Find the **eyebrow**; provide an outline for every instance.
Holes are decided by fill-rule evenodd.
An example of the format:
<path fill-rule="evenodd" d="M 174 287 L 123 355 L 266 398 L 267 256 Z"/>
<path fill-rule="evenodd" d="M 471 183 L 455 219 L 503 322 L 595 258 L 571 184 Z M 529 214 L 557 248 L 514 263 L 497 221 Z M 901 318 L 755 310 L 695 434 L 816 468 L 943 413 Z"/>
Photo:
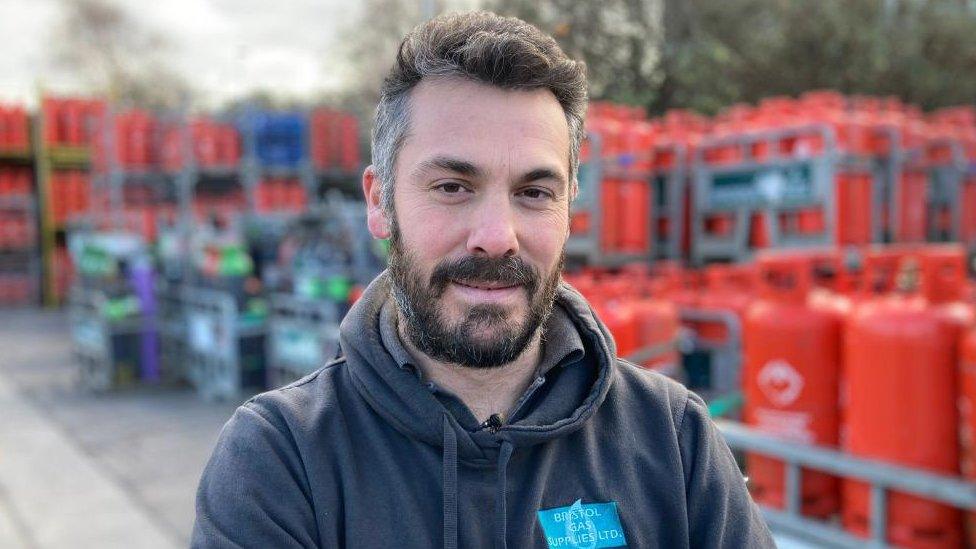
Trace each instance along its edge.
<path fill-rule="evenodd" d="M 471 163 L 460 159 L 443 156 L 438 156 L 431 159 L 425 160 L 414 170 L 414 174 L 421 174 L 427 171 L 439 169 L 452 172 L 469 177 L 477 177 L 482 175 L 482 171 L 478 167 Z"/>
<path fill-rule="evenodd" d="M 436 156 L 436 157 L 422 161 L 414 171 L 414 175 L 420 175 L 431 170 L 444 170 L 468 177 L 475 178 L 483 176 L 485 172 L 472 163 L 458 158 L 444 156 Z M 523 184 L 546 179 L 552 179 L 566 186 L 565 178 L 556 170 L 546 167 L 542 167 L 531 170 L 519 177 L 518 182 Z"/>
<path fill-rule="evenodd" d="M 545 179 L 551 179 L 561 183 L 565 184 L 565 181 L 561 174 L 554 170 L 549 168 L 538 168 L 532 170 L 521 176 L 519 182 L 523 184 Z"/>

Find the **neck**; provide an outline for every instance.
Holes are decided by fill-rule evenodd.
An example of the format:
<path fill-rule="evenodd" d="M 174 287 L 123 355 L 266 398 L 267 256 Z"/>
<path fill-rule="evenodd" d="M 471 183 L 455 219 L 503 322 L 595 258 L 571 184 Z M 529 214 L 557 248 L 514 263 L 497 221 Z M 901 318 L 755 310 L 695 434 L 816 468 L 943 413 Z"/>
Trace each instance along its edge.
<path fill-rule="evenodd" d="M 402 318 L 398 318 L 398 333 L 407 351 L 416 362 L 425 378 L 458 396 L 471 411 L 479 422 L 484 422 L 494 414 L 498 414 L 506 421 L 519 398 L 530 384 L 541 357 L 540 331 L 539 329 L 518 358 L 507 364 L 491 368 L 479 368 L 460 365 L 435 360 L 415 347 L 402 328 L 404 322 Z"/>

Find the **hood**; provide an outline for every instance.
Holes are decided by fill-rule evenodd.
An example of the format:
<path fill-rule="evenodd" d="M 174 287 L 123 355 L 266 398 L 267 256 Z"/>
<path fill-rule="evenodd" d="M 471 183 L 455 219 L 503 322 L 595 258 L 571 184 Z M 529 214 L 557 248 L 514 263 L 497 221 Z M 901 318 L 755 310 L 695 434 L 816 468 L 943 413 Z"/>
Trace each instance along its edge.
<path fill-rule="evenodd" d="M 385 271 L 375 279 L 345 317 L 340 327 L 340 341 L 350 375 L 358 391 L 374 410 L 396 429 L 405 435 L 435 446 L 444 445 L 445 408 L 415 374 L 399 367 L 383 345 L 380 333 L 380 317 L 383 306 L 391 298 L 389 273 Z M 523 419 L 503 427 L 493 434 L 486 431 L 470 432 L 461 427 L 451 416 L 447 419 L 456 435 L 459 457 L 464 462 L 494 462 L 500 445 L 505 440 L 516 448 L 540 443 L 569 434 L 582 427 L 604 401 L 613 380 L 615 368 L 615 346 L 607 329 L 596 317 L 586 300 L 571 286 L 561 282 L 556 295 L 556 306 L 562 307 L 578 330 L 592 364 L 596 369 L 592 383 L 581 402 L 561 402 L 562 409 L 555 415 L 550 407 L 545 414 L 533 414 L 530 409 Z M 559 398 L 550 393 L 547 399 Z"/>

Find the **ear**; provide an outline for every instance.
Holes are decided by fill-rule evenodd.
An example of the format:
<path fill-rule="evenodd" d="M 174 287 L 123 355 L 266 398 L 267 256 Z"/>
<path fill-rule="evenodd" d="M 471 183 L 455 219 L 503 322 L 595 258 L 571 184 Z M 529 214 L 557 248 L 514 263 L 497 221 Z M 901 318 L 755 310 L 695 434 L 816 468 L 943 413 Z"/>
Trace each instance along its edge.
<path fill-rule="evenodd" d="M 390 223 L 382 204 L 382 184 L 376 173 L 374 166 L 370 165 L 365 170 L 363 174 L 362 181 L 363 192 L 367 207 L 367 223 L 370 234 L 377 239 L 385 239 L 390 237 Z"/>
<path fill-rule="evenodd" d="M 373 238 L 390 238 L 390 221 L 386 216 L 386 212 L 383 208 L 383 184 L 376 175 L 376 169 L 370 164 L 363 173 L 363 194 L 366 198 L 366 224 L 369 228 L 369 234 L 373 235 Z"/>

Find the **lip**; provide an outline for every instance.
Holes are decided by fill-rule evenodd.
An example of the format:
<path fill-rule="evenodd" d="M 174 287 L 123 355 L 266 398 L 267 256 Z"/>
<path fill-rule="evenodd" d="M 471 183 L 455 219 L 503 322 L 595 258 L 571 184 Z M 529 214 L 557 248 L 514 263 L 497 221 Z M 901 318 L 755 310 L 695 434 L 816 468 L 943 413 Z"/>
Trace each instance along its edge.
<path fill-rule="evenodd" d="M 491 287 L 487 284 L 480 287 L 471 286 L 455 281 L 451 281 L 451 286 L 455 291 L 467 300 L 482 303 L 507 303 L 512 301 L 518 297 L 522 288 L 520 285 L 497 287 Z"/>

